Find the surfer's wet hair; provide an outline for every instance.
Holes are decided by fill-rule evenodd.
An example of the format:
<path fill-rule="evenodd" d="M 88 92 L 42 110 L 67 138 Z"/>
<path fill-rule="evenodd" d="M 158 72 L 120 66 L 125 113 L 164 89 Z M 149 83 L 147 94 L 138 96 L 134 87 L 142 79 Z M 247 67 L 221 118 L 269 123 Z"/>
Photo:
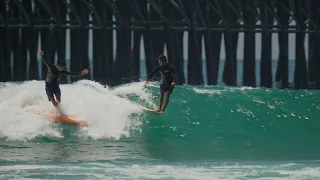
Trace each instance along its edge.
<path fill-rule="evenodd" d="M 168 61 L 165 55 L 161 55 L 156 59 L 163 62 L 168 62 Z"/>
<path fill-rule="evenodd" d="M 59 66 L 66 66 L 66 63 L 64 61 L 60 61 L 56 64 Z"/>

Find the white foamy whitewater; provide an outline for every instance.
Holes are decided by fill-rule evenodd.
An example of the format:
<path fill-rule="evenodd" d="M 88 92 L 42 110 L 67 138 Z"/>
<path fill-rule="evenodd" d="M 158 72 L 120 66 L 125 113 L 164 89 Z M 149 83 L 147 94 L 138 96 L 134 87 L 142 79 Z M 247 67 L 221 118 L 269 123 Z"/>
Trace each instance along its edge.
<path fill-rule="evenodd" d="M 129 128 L 134 128 L 139 126 L 138 118 L 142 111 L 139 105 L 125 98 L 120 97 L 119 94 L 134 94 L 149 105 L 155 106 L 150 99 L 151 97 L 147 89 L 143 88 L 143 83 L 133 83 L 110 90 L 110 89 L 96 82 L 87 80 L 83 80 L 70 84 L 64 84 L 60 85 L 62 94 L 60 106 L 66 114 L 76 116 L 78 120 L 83 120 L 89 123 L 89 127 L 79 127 L 79 131 L 78 135 L 83 137 L 100 138 L 112 138 L 117 139 L 123 136 L 129 136 Z M 48 101 L 45 90 L 45 85 L 44 81 L 29 81 L 18 84 L 10 83 L 4 83 L 0 88 L 0 137 L 4 137 L 10 140 L 26 140 L 41 136 L 48 136 L 62 138 L 61 130 L 62 126 L 54 122 L 34 113 L 35 112 L 58 112 L 51 102 Z M 131 116 L 135 114 L 136 119 Z"/>

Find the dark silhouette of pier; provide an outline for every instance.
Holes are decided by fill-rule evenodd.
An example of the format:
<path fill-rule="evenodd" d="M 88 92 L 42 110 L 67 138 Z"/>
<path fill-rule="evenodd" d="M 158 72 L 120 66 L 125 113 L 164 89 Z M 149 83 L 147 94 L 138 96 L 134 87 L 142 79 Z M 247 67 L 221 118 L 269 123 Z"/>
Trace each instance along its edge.
<path fill-rule="evenodd" d="M 218 81 L 218 66 L 220 58 L 221 41 L 223 36 L 225 44 L 226 56 L 222 80 L 225 84 L 231 86 L 236 86 L 237 80 L 237 61 L 236 56 L 239 32 L 244 32 L 244 54 L 243 77 L 242 81 L 244 86 L 253 86 L 272 87 L 273 81 L 271 65 L 271 34 L 278 33 L 279 53 L 275 81 L 280 83 L 282 88 L 288 88 L 288 33 L 294 33 L 296 37 L 295 56 L 294 89 L 305 89 L 310 88 L 310 83 L 314 81 L 316 89 L 320 89 L 320 35 L 319 31 L 320 19 L 320 1 L 315 0 L 153 0 L 9 0 L 1 0 L 0 5 L 0 81 L 19 81 L 41 79 L 38 70 L 38 42 L 41 42 L 41 49 L 45 51 L 45 58 L 53 64 L 56 55 L 60 59 L 66 59 L 66 30 L 70 28 L 70 70 L 79 70 L 85 67 L 89 67 L 88 55 L 89 35 L 89 28 L 93 32 L 93 75 L 92 79 L 114 85 L 140 80 L 140 41 L 143 35 L 146 60 L 146 70 L 149 74 L 156 64 L 155 60 L 163 51 L 166 44 L 169 61 L 176 67 L 177 75 L 177 84 L 187 83 L 191 85 L 203 84 L 201 51 L 205 47 L 208 85 L 216 85 Z M 256 84 L 255 68 L 256 70 L 255 33 L 261 33 L 262 41 L 260 80 L 260 84 Z M 183 45 L 182 41 L 184 32 L 188 32 L 188 77 L 184 77 Z M 306 51 L 304 45 L 306 33 L 309 39 L 309 58 L 306 60 Z M 113 31 L 116 31 L 116 49 L 113 48 Z M 11 72 L 11 59 L 13 59 L 13 72 Z M 290 25 L 290 21 L 295 21 L 295 26 Z M 114 60 L 113 51 L 117 52 Z M 204 47 L 201 42 L 204 36 Z M 42 73 L 44 76 L 45 68 Z"/>

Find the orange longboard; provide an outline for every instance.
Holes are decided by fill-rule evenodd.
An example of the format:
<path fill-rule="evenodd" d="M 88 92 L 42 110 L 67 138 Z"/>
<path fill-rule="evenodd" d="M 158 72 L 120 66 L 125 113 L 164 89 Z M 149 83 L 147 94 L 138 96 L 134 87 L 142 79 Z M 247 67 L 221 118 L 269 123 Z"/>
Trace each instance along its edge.
<path fill-rule="evenodd" d="M 78 121 L 75 116 L 70 116 L 66 115 L 60 116 L 56 116 L 52 113 L 49 112 L 45 113 L 36 112 L 36 114 L 41 115 L 51 120 L 64 123 L 72 124 L 77 125 L 86 126 L 89 124 L 85 121 Z"/>

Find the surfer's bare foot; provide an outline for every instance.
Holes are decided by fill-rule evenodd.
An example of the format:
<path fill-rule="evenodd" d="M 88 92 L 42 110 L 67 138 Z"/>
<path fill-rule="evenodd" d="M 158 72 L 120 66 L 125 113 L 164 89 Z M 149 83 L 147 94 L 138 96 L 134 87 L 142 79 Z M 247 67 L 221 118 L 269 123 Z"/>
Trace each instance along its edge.
<path fill-rule="evenodd" d="M 157 109 L 153 111 L 157 112 L 160 112 L 162 110 Z"/>
<path fill-rule="evenodd" d="M 61 97 L 59 95 L 57 98 L 56 96 L 56 100 L 59 104 L 61 101 Z"/>
<path fill-rule="evenodd" d="M 58 105 L 58 104 L 54 99 L 52 102 L 55 107 Z"/>

